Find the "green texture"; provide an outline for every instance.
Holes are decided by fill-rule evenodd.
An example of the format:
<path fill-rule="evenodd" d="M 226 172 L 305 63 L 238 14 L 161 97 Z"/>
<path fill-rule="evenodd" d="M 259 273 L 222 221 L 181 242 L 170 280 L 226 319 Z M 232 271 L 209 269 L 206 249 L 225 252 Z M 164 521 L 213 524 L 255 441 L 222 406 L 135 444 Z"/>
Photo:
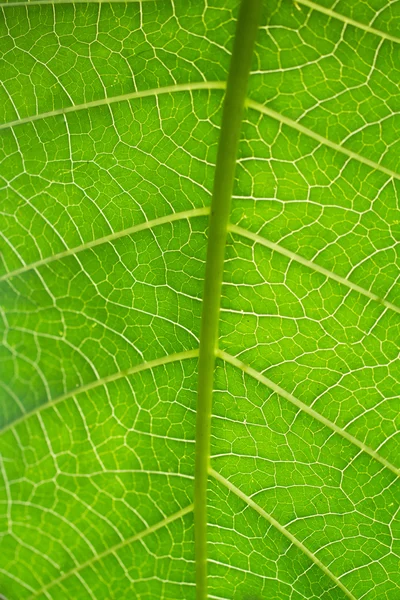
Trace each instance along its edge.
<path fill-rule="evenodd" d="M 214 243 L 208 224 L 221 136 L 223 105 L 239 9 L 237 0 L 95 2 L 22 0 L 0 4 L 0 187 L 1 229 L 0 290 L 1 343 L 0 356 L 0 594 L 7 600 L 192 600 L 196 598 L 195 524 L 194 520 L 198 362 L 207 250 Z M 210 465 L 207 487 L 207 598 L 218 600 L 398 600 L 400 596 L 399 298 L 400 176 L 400 3 L 394 1 L 264 0 L 241 127 L 226 245 L 213 384 Z"/>
<path fill-rule="evenodd" d="M 198 391 L 196 415 L 194 506 L 196 578 L 196 597 L 200 600 L 207 599 L 208 560 L 207 545 L 207 506 L 208 478 L 210 466 L 210 451 L 213 389 L 216 354 L 218 347 L 218 335 L 226 242 L 240 135 L 255 41 L 258 29 L 261 10 L 261 0 L 241 0 L 223 107 L 210 212 L 201 322 L 198 369 Z"/>

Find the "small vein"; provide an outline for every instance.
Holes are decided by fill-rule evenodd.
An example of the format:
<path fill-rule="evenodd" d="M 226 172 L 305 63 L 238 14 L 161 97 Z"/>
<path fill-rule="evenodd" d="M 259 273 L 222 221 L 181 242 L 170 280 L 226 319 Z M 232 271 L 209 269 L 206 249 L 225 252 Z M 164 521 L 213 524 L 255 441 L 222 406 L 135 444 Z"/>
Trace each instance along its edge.
<path fill-rule="evenodd" d="M 400 308 L 394 304 L 382 298 L 378 295 L 323 267 L 314 262 L 303 257 L 259 235 L 235 225 L 230 224 L 228 230 L 234 233 L 249 239 L 281 254 L 292 260 L 320 273 L 328 278 L 333 280 L 345 286 L 350 289 L 359 293 L 368 298 L 373 300 L 395 312 L 400 313 Z"/>
<path fill-rule="evenodd" d="M 212 82 L 205 81 L 201 82 L 197 82 L 173 85 L 145 90 L 104 98 L 89 102 L 70 106 L 63 108 L 41 113 L 5 123 L 0 124 L 0 130 L 14 127 L 20 125 L 47 118 L 72 113 L 79 111 L 101 106 L 109 105 L 120 102 L 129 100 L 179 92 L 203 90 L 215 90 L 213 89 L 223 90 L 226 86 L 226 82 L 210 81 Z"/>
<path fill-rule="evenodd" d="M 336 12 L 328 8 L 311 1 L 312 0 L 294 0 L 295 4 L 302 5 L 306 6 L 310 8 L 333 18 L 341 21 L 347 24 L 363 30 L 367 32 L 396 43 L 400 43 L 400 38 L 399 38 L 381 30 L 372 27 L 368 25 L 348 17 L 342 14 Z"/>
<path fill-rule="evenodd" d="M 23 0 L 21 1 L 1 2 L 0 5 L 1 8 L 12 6 L 10 7 L 44 5 L 48 4 L 52 5 L 73 4 L 98 4 L 121 3 L 125 3 L 140 4 L 144 2 L 149 2 L 152 0 Z"/>
<path fill-rule="evenodd" d="M 47 585 L 42 588 L 29 597 L 29 600 L 33 600 L 52 587 L 58 584 L 87 567 L 111 554 L 116 552 L 127 545 L 131 544 L 138 541 L 188 514 L 193 510 L 193 504 L 190 505 L 180 510 L 159 522 L 115 545 L 108 548 L 101 553 L 90 558 L 90 559 L 67 572 L 58 578 L 53 580 Z"/>
<path fill-rule="evenodd" d="M 332 571 L 322 563 L 320 559 L 311 551 L 298 539 L 274 518 L 248 496 L 233 484 L 213 469 L 209 468 L 209 474 L 213 477 L 243 501 L 250 507 L 254 509 L 258 514 L 264 518 L 276 529 L 288 539 L 291 543 L 302 551 L 314 564 L 320 568 L 322 572 L 330 578 L 346 595 L 346 596 L 352 600 L 356 600 L 355 597 Z"/>
<path fill-rule="evenodd" d="M 74 397 L 79 394 L 128 376 L 137 373 L 171 363 L 198 357 L 198 349 L 197 349 L 169 355 L 150 361 L 139 364 L 128 369 L 119 371 L 110 375 L 102 377 L 84 385 L 80 386 L 42 404 L 6 425 L 0 432 L 1 435 L 14 428 L 19 424 L 34 415 L 42 413 L 41 411 L 54 406 L 69 398 Z"/>
<path fill-rule="evenodd" d="M 262 104 L 248 98 L 246 102 L 246 106 L 270 117 L 292 128 L 326 146 L 366 165 L 374 169 L 382 172 L 392 178 L 400 180 L 400 174 L 378 163 L 348 149 L 326 138 L 278 112 L 267 107 Z"/>
<path fill-rule="evenodd" d="M 318 421 L 329 428 L 334 432 L 344 438 L 387 468 L 398 477 L 400 477 L 400 470 L 377 452 L 349 433 L 344 429 L 340 427 L 300 400 L 272 381 L 254 369 L 228 353 L 221 350 L 217 350 L 216 355 L 223 360 L 238 368 L 269 388 Z"/>
<path fill-rule="evenodd" d="M 16 276 L 30 270 L 35 269 L 66 257 L 75 255 L 81 252 L 135 233 L 145 230 L 150 229 L 163 224 L 167 224 L 176 221 L 195 217 L 208 215 L 210 210 L 208 206 L 197 209 L 189 210 L 178 213 L 173 213 L 156 219 L 141 223 L 99 238 L 95 240 L 82 244 L 78 246 L 44 258 L 21 267 L 3 275 L 0 278 L 0 282 Z"/>

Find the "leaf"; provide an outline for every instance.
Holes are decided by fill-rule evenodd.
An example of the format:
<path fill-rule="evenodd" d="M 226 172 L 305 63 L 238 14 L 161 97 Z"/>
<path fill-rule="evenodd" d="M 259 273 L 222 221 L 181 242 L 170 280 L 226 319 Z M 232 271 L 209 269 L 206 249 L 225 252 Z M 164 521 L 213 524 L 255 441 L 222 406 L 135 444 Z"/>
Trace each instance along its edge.
<path fill-rule="evenodd" d="M 24 0 L 2 4 L 1 169 L 2 246 L 1 287 L 2 322 L 0 471 L 1 533 L 0 592 L 7 600 L 195 598 L 194 491 L 198 353 L 210 208 L 225 89 L 238 11 L 238 2 L 99 2 Z M 226 250 L 212 410 L 211 461 L 207 491 L 208 597 L 219 600 L 397 599 L 399 595 L 399 471 L 398 350 L 399 328 L 398 248 L 399 226 L 399 5 L 395 2 L 323 2 L 265 1 L 259 28 L 241 133 Z"/>

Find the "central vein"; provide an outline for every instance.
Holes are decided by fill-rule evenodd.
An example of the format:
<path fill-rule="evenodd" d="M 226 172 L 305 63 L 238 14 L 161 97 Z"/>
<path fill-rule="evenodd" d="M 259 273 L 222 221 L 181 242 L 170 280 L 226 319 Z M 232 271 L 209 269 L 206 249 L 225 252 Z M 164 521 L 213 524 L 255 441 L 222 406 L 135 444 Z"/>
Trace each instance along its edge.
<path fill-rule="evenodd" d="M 261 0 L 241 0 L 223 110 L 210 215 L 200 340 L 198 376 L 198 391 L 196 437 L 195 491 L 194 500 L 196 572 L 196 600 L 206 600 L 207 594 L 207 487 L 210 451 L 211 412 L 215 361 L 218 338 L 218 330 L 225 249 L 240 132 L 254 45 L 260 16 Z"/>

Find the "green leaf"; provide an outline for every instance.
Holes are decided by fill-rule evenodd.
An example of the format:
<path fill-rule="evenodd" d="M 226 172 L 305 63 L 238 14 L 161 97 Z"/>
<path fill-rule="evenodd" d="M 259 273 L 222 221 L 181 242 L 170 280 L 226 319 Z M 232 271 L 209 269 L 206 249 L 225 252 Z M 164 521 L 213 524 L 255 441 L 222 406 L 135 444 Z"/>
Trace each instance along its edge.
<path fill-rule="evenodd" d="M 240 137 L 225 252 L 222 292 L 213 295 L 219 331 L 217 351 L 208 340 L 213 391 L 209 458 L 207 428 L 204 446 L 196 442 L 196 419 L 204 378 L 198 378 L 198 355 L 209 315 L 204 284 L 215 280 L 205 259 L 217 242 L 209 221 L 212 194 L 228 167 L 216 174 L 217 149 L 225 145 L 234 114 L 222 115 L 239 7 L 237 0 L 88 1 L 19 0 L 1 4 L 0 160 L 2 231 L 0 274 L 1 335 L 0 462 L 0 595 L 9 600 L 213 599 L 218 600 L 396 600 L 400 597 L 399 554 L 399 356 L 400 104 L 398 53 L 400 38 L 400 3 L 383 1 L 265 0 L 253 58 Z M 198 567 L 207 550 L 207 589 L 196 581 L 195 528 Z M 207 481 L 207 505 L 201 500 L 195 448 Z M 246 76 L 232 59 L 230 79 L 237 75 L 236 88 L 246 88 Z M 247 45 L 243 32 L 235 39 L 240 50 Z M 207 546 L 199 551 L 199 530 L 206 536 Z M 229 205 L 231 195 L 227 181 L 221 186 Z"/>

